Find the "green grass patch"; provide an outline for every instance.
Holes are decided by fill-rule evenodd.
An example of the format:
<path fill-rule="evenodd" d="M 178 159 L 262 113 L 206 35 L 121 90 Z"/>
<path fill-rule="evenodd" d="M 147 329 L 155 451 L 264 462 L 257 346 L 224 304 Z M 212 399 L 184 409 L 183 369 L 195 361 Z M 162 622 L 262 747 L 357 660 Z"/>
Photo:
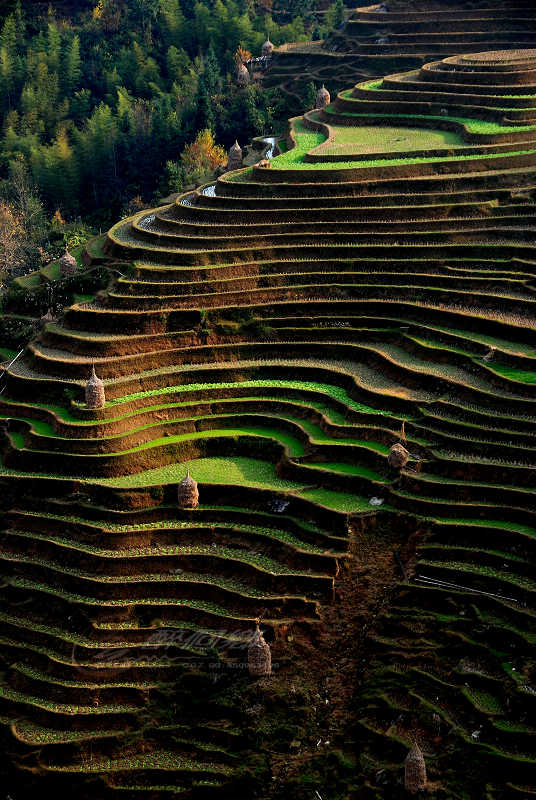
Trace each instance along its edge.
<path fill-rule="evenodd" d="M 164 388 L 134 393 L 109 401 L 106 405 L 111 407 L 138 399 L 175 393 L 183 393 L 215 389 L 252 388 L 291 389 L 319 392 L 341 402 L 354 411 L 365 413 L 383 415 L 384 411 L 372 408 L 351 398 L 345 389 L 332 385 L 309 381 L 273 380 L 249 380 L 240 382 L 197 383 L 175 386 L 169 386 Z"/>
<path fill-rule="evenodd" d="M 58 545 L 111 558 L 133 557 L 151 553 L 162 554 L 173 551 L 181 552 L 181 545 L 161 545 L 153 544 L 149 546 L 136 547 L 135 538 L 131 546 L 110 548 L 97 541 L 103 533 L 133 533 L 153 530 L 186 533 L 194 529 L 194 536 L 201 529 L 218 533 L 224 530 L 236 535 L 250 534 L 276 540 L 311 553 L 324 554 L 327 550 L 302 540 L 287 531 L 276 528 L 249 524 L 199 521 L 163 520 L 151 522 L 124 524 L 115 524 L 102 522 L 94 523 L 80 517 L 56 515 L 42 512 L 40 518 L 56 520 L 65 525 L 73 524 L 88 527 L 94 531 L 97 543 L 89 543 L 63 536 L 48 534 L 38 534 L 17 529 L 8 531 L 7 534 L 32 539 L 36 539 L 53 542 Z M 203 511 L 208 507 L 202 505 Z"/>
<path fill-rule="evenodd" d="M 476 161 L 484 159 L 491 159 L 499 161 L 504 158 L 521 155 L 532 155 L 536 153 L 536 149 L 522 150 L 514 152 L 506 152 L 479 154 L 446 156 L 422 157 L 405 157 L 401 158 L 339 161 L 330 161 L 314 163 L 304 161 L 306 153 L 312 148 L 309 142 L 309 138 L 304 136 L 296 136 L 297 146 L 282 156 L 276 158 L 272 163 L 275 169 L 284 169 L 327 170 L 356 169 L 405 165 L 426 164 L 466 161 Z M 276 163 L 279 158 L 285 158 L 282 162 Z"/>
<path fill-rule="evenodd" d="M 495 122 L 466 117 L 460 117 L 447 115 L 443 116 L 420 114 L 390 114 L 387 108 L 385 112 L 365 113 L 338 112 L 331 103 L 326 110 L 332 113 L 336 113 L 342 116 L 371 118 L 389 116 L 390 118 L 403 119 L 427 119 L 444 121 L 449 120 L 463 124 L 471 133 L 495 134 L 500 133 L 523 132 L 536 130 L 536 125 L 505 126 Z M 352 96 L 353 89 L 341 92 L 341 97 L 354 101 L 357 107 L 359 103 L 359 99 Z M 367 88 L 372 89 L 372 91 L 382 91 L 381 87 L 371 87 L 370 84 Z M 517 110 L 515 109 L 500 109 L 494 108 L 493 111 L 498 111 Z"/>
<path fill-rule="evenodd" d="M 307 128 L 301 119 L 297 119 L 292 122 L 292 127 L 296 140 L 296 146 L 278 156 L 271 160 L 271 167 L 277 169 L 291 169 L 296 168 L 297 163 L 301 165 L 307 152 L 321 144 L 325 141 L 326 137 L 323 133 L 314 132 Z M 309 164 L 309 167 L 318 166 Z"/>
<path fill-rule="evenodd" d="M 301 463 L 309 468 L 316 469 L 322 469 L 352 475 L 363 477 L 374 481 L 385 482 L 385 477 L 364 466 L 339 462 L 332 462 L 310 463 L 301 461 Z"/>
<path fill-rule="evenodd" d="M 341 511 L 349 513 L 354 513 L 374 510 L 374 506 L 371 506 L 368 499 L 357 495 L 321 489 L 309 489 L 302 492 L 300 496 L 319 504 L 325 506 Z"/>
<path fill-rule="evenodd" d="M 375 126 L 344 126 L 330 125 L 334 133 L 334 141 L 321 148 L 320 153 L 327 155 L 350 155 L 449 148 L 461 148 L 469 146 L 458 133 L 422 128 L 416 128 L 381 125 Z"/>
<path fill-rule="evenodd" d="M 15 447 L 21 450 L 25 448 L 25 443 L 24 436 L 17 432 L 12 431 L 8 434 Z"/>
<path fill-rule="evenodd" d="M 276 475 L 275 465 L 271 463 L 249 458 L 203 458 L 149 470 L 139 474 L 110 479 L 101 479 L 101 483 L 114 485 L 118 488 L 136 487 L 167 484 L 179 482 L 185 475 L 188 468 L 195 480 L 201 483 L 216 484 L 226 484 L 280 490 L 295 491 L 303 488 L 304 484 L 280 478 Z"/>
<path fill-rule="evenodd" d="M 14 279 L 14 283 L 19 286 L 25 289 L 29 289 L 29 290 L 38 288 L 41 283 L 40 271 L 36 270 L 28 274 Z"/>
<path fill-rule="evenodd" d="M 496 697 L 485 691 L 467 687 L 462 688 L 462 692 L 479 711 L 490 715 L 501 714 L 504 712 L 504 708 L 500 700 Z"/>
<path fill-rule="evenodd" d="M 494 363 L 496 362 L 489 362 L 486 366 L 494 372 L 511 380 L 529 384 L 536 384 L 536 372 L 528 371 L 509 367 L 505 365 Z"/>

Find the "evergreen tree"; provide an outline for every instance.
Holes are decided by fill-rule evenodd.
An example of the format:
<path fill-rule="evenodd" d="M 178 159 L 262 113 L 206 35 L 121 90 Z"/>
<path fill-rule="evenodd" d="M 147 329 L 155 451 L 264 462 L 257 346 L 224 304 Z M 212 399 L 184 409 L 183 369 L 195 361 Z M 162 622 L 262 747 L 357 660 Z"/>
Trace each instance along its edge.
<path fill-rule="evenodd" d="M 12 57 L 6 47 L 0 47 L 0 108 L 4 112 L 11 107 L 14 88 L 14 70 Z"/>
<path fill-rule="evenodd" d="M 81 68 L 80 45 L 79 35 L 75 35 L 67 48 L 64 62 L 63 79 L 63 86 L 65 95 L 72 95 L 77 89 L 80 82 L 82 72 Z"/>
<path fill-rule="evenodd" d="M 95 208 L 100 208 L 117 195 L 117 153 L 118 131 L 117 123 L 109 106 L 102 103 L 93 110 L 82 131 L 75 131 L 77 166 L 80 176 L 91 188 Z"/>
<path fill-rule="evenodd" d="M 208 95 L 211 99 L 216 95 L 221 88 L 222 79 L 218 63 L 212 42 L 211 42 L 204 60 L 203 81 Z"/>
<path fill-rule="evenodd" d="M 6 19 L 2 27 L 0 35 L 0 47 L 6 50 L 12 58 L 15 56 L 17 51 L 17 29 L 14 15 L 10 14 Z"/>
<path fill-rule="evenodd" d="M 345 12 L 345 6 L 343 0 L 336 0 L 336 2 L 330 6 L 326 14 L 326 22 L 329 28 L 336 28 L 340 26 L 344 20 L 346 15 Z"/>
<path fill-rule="evenodd" d="M 166 65 L 168 77 L 171 81 L 179 81 L 183 80 L 193 67 L 190 59 L 185 51 L 172 45 L 168 49 L 166 56 Z"/>
<path fill-rule="evenodd" d="M 70 104 L 71 118 L 77 123 L 82 122 L 89 114 L 91 107 L 91 93 L 89 89 L 83 88 L 75 93 L 71 100 Z"/>
<path fill-rule="evenodd" d="M 202 74 L 199 80 L 196 101 L 196 112 L 194 126 L 195 129 L 207 129 L 213 131 L 215 127 L 215 122 L 214 105 L 208 91 L 204 74 Z"/>
<path fill-rule="evenodd" d="M 314 82 L 309 82 L 305 88 L 304 99 L 304 108 L 308 110 L 315 108 L 316 104 L 316 97 L 318 89 Z"/>
<path fill-rule="evenodd" d="M 58 72 L 60 67 L 61 45 L 61 36 L 58 29 L 54 23 L 49 23 L 47 31 L 47 43 L 46 50 L 49 69 L 52 71 Z"/>
<path fill-rule="evenodd" d="M 160 0 L 160 11 L 163 22 L 163 38 L 166 45 L 178 48 L 183 48 L 187 32 L 185 25 L 185 18 L 179 0 Z"/>
<path fill-rule="evenodd" d="M 213 28 L 210 10 L 202 2 L 196 2 L 194 9 L 194 25 L 195 37 L 198 45 L 203 51 L 207 48 L 212 36 Z"/>

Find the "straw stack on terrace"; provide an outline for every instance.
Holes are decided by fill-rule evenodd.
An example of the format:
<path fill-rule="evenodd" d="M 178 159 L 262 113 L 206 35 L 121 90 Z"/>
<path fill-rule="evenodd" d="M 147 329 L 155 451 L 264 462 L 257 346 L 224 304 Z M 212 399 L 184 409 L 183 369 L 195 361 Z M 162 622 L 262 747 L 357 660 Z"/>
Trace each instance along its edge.
<path fill-rule="evenodd" d="M 199 503 L 199 498 L 198 483 L 190 476 L 189 469 L 186 475 L 178 485 L 178 503 L 181 508 L 188 509 L 194 509 L 198 507 Z"/>
<path fill-rule="evenodd" d="M 94 366 L 93 365 L 91 374 L 85 388 L 85 394 L 86 404 L 89 409 L 99 409 L 105 406 L 105 391 L 103 382 L 96 374 Z"/>
<path fill-rule="evenodd" d="M 243 154 L 242 149 L 239 144 L 236 139 L 235 142 L 229 150 L 228 157 L 227 170 L 235 170 L 241 168 L 243 163 Z"/>
<path fill-rule="evenodd" d="M 271 650 L 269 644 L 265 641 L 262 633 L 258 622 L 248 649 L 248 666 L 250 675 L 257 677 L 267 676 L 271 674 Z"/>
<path fill-rule="evenodd" d="M 274 45 L 273 44 L 268 37 L 266 41 L 263 43 L 261 52 L 263 57 L 268 57 L 272 55 L 274 49 Z"/>
<path fill-rule="evenodd" d="M 426 764 L 421 750 L 415 741 L 413 745 L 408 753 L 405 760 L 405 788 L 407 792 L 413 795 L 417 794 L 426 790 L 427 785 Z"/>
<path fill-rule="evenodd" d="M 67 248 L 59 260 L 59 265 L 60 273 L 62 277 L 70 277 L 76 274 L 78 269 L 78 265 L 76 259 L 69 252 Z"/>
<path fill-rule="evenodd" d="M 248 86 L 250 82 L 250 75 L 248 70 L 246 66 L 241 62 L 237 67 L 237 74 L 236 78 L 238 87 L 244 88 Z"/>
<path fill-rule="evenodd" d="M 56 321 L 55 320 L 55 318 L 52 312 L 52 308 L 48 308 L 46 313 L 45 314 L 41 316 L 40 321 L 41 326 L 43 326 L 50 322 Z"/>
<path fill-rule="evenodd" d="M 316 109 L 321 109 L 329 105 L 331 100 L 330 94 L 323 84 L 321 88 L 318 92 L 316 96 L 316 106 L 315 104 Z"/>
<path fill-rule="evenodd" d="M 402 469 L 407 463 L 410 457 L 410 454 L 402 444 L 398 443 L 391 446 L 388 457 L 388 462 L 391 467 L 395 469 Z"/>

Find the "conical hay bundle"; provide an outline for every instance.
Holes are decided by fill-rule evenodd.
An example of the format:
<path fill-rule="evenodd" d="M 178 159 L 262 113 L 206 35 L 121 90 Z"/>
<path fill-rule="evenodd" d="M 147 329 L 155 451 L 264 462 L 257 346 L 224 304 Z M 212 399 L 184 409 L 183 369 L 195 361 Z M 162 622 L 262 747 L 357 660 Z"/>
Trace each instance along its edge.
<path fill-rule="evenodd" d="M 424 758 L 421 750 L 416 742 L 415 742 L 405 758 L 405 787 L 406 791 L 412 794 L 416 794 L 426 789 L 427 783 L 426 767 Z"/>
<path fill-rule="evenodd" d="M 268 37 L 266 41 L 263 43 L 261 53 L 262 51 L 262 56 L 271 56 L 272 53 L 274 49 L 274 45 L 273 44 Z"/>
<path fill-rule="evenodd" d="M 404 446 L 399 443 L 395 443 L 390 449 L 388 457 L 388 462 L 391 467 L 395 469 L 402 469 L 408 462 L 410 455 Z"/>
<path fill-rule="evenodd" d="M 330 100 L 331 100 L 329 91 L 323 86 L 318 92 L 316 96 L 316 108 L 321 109 L 325 107 L 330 104 Z"/>
<path fill-rule="evenodd" d="M 257 677 L 266 676 L 271 674 L 271 650 L 269 644 L 265 641 L 258 625 L 248 648 L 248 666 L 250 675 Z"/>
<path fill-rule="evenodd" d="M 59 260 L 59 267 L 61 276 L 65 277 L 69 277 L 75 275 L 78 270 L 78 265 L 76 260 L 69 252 L 67 248 L 64 253 Z"/>
<path fill-rule="evenodd" d="M 89 409 L 99 409 L 104 407 L 105 403 L 105 391 L 103 381 L 97 377 L 93 366 L 90 377 L 85 388 L 85 394 L 86 404 Z"/>
<path fill-rule="evenodd" d="M 239 87 L 245 87 L 249 85 L 250 81 L 250 75 L 248 70 L 246 66 L 241 62 L 237 68 L 237 83 Z"/>
<path fill-rule="evenodd" d="M 237 141 L 235 141 L 234 145 L 230 148 L 228 154 L 228 158 L 227 169 L 230 170 L 238 169 L 242 167 L 243 159 L 243 155 L 242 150 Z"/>
<path fill-rule="evenodd" d="M 198 508 L 199 502 L 199 494 L 197 482 L 191 477 L 188 469 L 186 477 L 178 484 L 178 503 L 181 508 L 190 509 Z"/>

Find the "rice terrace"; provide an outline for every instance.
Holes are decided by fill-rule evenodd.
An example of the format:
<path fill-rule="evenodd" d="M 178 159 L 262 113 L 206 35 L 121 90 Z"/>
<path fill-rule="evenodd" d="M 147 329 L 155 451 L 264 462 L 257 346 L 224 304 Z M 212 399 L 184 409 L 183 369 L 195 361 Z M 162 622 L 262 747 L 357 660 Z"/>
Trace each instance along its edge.
<path fill-rule="evenodd" d="M 135 204 L 95 235 L 41 267 L 4 282 L 3 317 L 34 325 L 19 349 L 3 342 L 0 382 L 1 584 L 0 597 L 0 713 L 5 798 L 20 800 L 44 793 L 98 800 L 261 798 L 265 800 L 527 800 L 536 795 L 535 543 L 536 539 L 536 11 L 532 2 L 389 1 L 363 8 L 344 7 L 344 20 L 318 40 L 263 44 L 262 56 L 241 54 L 229 93 L 275 91 L 294 115 L 248 142 L 237 127 L 224 164 L 146 207 Z M 307 4 L 315 26 L 334 13 L 329 3 Z M 266 3 L 261 25 L 284 11 Z M 50 298 L 63 292 L 67 299 L 57 314 Z M 315 87 L 314 104 L 303 97 L 305 82 Z"/>

